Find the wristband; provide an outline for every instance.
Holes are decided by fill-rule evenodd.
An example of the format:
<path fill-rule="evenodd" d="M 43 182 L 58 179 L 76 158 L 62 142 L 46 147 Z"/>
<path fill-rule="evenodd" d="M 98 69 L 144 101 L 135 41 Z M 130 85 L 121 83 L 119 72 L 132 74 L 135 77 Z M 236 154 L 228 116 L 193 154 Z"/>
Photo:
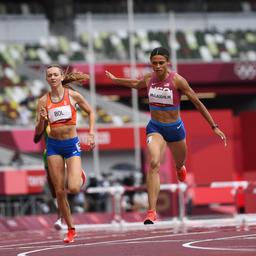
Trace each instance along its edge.
<path fill-rule="evenodd" d="M 216 124 L 214 124 L 210 127 L 213 129 L 220 127 Z"/>

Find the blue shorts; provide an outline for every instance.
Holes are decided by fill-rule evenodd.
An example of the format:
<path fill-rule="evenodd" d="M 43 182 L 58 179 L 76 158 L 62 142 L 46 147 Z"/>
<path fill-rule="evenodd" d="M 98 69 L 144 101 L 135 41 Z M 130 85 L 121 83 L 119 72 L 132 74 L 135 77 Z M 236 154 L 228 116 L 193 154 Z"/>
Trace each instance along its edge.
<path fill-rule="evenodd" d="M 61 140 L 59 140 L 48 137 L 46 145 L 47 156 L 55 155 L 59 155 L 66 159 L 75 156 L 81 156 L 81 152 L 80 143 L 78 137 L 75 137 L 71 139 Z"/>
<path fill-rule="evenodd" d="M 171 142 L 180 141 L 186 138 L 186 133 L 183 122 L 180 118 L 176 121 L 172 123 L 163 123 L 153 119 L 151 119 L 148 124 L 146 128 L 146 133 L 147 135 L 151 133 L 157 133 L 161 134 L 166 142 Z"/>

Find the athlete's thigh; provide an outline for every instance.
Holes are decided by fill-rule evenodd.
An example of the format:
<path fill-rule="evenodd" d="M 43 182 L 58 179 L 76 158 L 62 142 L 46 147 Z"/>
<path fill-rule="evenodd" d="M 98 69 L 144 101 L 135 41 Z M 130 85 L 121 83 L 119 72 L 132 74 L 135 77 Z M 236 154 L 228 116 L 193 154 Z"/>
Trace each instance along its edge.
<path fill-rule="evenodd" d="M 167 143 L 167 145 L 170 149 L 172 153 L 174 159 L 176 163 L 179 162 L 183 162 L 186 158 L 187 152 L 187 148 L 186 141 L 184 138 L 183 140 L 174 142 L 171 142 Z"/>
<path fill-rule="evenodd" d="M 48 167 L 51 180 L 55 188 L 58 186 L 58 188 L 64 188 L 65 173 L 64 170 L 64 160 L 62 156 L 58 155 L 52 155 L 47 157 Z"/>
<path fill-rule="evenodd" d="M 67 159 L 66 158 L 67 170 L 67 174 L 66 172 L 67 177 L 67 181 L 68 187 L 75 187 L 80 185 L 81 181 L 81 157 L 79 156 L 74 156 Z"/>
<path fill-rule="evenodd" d="M 158 160 L 160 160 L 166 146 L 166 143 L 162 136 L 158 133 L 152 133 L 147 135 L 147 145 L 148 151 L 150 155 L 151 159 Z"/>

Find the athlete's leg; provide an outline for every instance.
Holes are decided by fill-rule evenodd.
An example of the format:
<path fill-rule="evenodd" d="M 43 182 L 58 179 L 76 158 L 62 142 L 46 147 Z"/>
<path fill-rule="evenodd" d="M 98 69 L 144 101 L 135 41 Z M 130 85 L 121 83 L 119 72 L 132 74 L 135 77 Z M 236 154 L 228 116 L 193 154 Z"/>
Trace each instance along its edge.
<path fill-rule="evenodd" d="M 80 192 L 82 182 L 81 175 L 81 160 L 80 156 L 73 156 L 67 159 L 66 158 L 67 170 L 67 183 L 68 191 L 71 193 L 75 193 L 73 194 Z"/>
<path fill-rule="evenodd" d="M 148 196 L 149 210 L 155 211 L 156 209 L 156 205 L 158 196 L 160 189 L 160 182 L 159 171 L 161 160 L 166 144 L 166 143 L 161 135 L 157 133 L 152 133 L 147 136 L 147 146 L 149 153 L 150 168 L 147 174 L 146 180 Z"/>
<path fill-rule="evenodd" d="M 53 184 L 51 178 L 48 168 L 49 167 L 45 168 L 47 175 L 47 181 L 51 195 L 54 201 L 57 200 L 56 197 L 55 189 Z M 61 212 L 60 214 L 59 208 L 56 202 L 55 207 L 56 205 L 57 215 L 59 219 L 61 216 Z"/>
<path fill-rule="evenodd" d="M 47 175 L 47 180 L 49 188 L 52 198 L 56 199 L 54 198 L 56 198 L 56 194 L 55 191 L 54 186 L 51 179 L 48 168 L 45 168 Z"/>
<path fill-rule="evenodd" d="M 185 165 L 186 158 L 187 152 L 187 148 L 186 141 L 184 138 L 183 140 L 174 142 L 171 142 L 167 143 L 167 144 L 171 151 L 177 168 L 179 169 L 184 165 Z"/>
<path fill-rule="evenodd" d="M 64 160 L 62 156 L 56 155 L 51 155 L 53 156 L 48 156 L 47 161 L 48 159 L 48 166 L 51 179 L 54 186 L 57 199 L 58 206 L 63 217 L 69 229 L 74 227 L 72 220 L 70 209 L 67 199 L 65 188 L 65 175 Z"/>
<path fill-rule="evenodd" d="M 186 174 L 186 170 L 185 166 L 187 151 L 187 147 L 185 139 L 183 139 L 183 140 L 175 142 L 171 142 L 167 143 L 167 144 L 171 151 L 175 162 L 177 175 L 178 180 L 183 182 L 184 180 L 185 182 Z"/>

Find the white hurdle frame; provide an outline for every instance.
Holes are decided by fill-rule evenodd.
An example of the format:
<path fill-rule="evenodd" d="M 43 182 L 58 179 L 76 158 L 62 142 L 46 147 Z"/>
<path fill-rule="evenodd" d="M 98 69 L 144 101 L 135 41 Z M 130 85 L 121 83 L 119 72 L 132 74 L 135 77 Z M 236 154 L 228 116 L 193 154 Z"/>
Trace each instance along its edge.
<path fill-rule="evenodd" d="M 138 191 L 142 191 L 140 190 L 146 191 L 146 188 L 141 186 L 125 187 L 127 186 L 116 185 L 118 186 L 100 187 L 89 187 L 85 192 L 89 194 L 100 193 L 109 193 L 112 197 L 112 202 L 113 218 L 112 223 L 119 224 L 121 225 L 124 221 L 122 217 L 122 198 L 125 192 L 131 190 Z M 184 183 L 171 183 L 167 184 L 160 184 L 160 191 L 169 191 L 172 193 L 178 192 L 178 215 L 176 219 L 180 225 L 185 225 L 189 223 L 186 213 L 185 199 L 187 190 L 190 187 Z M 217 182 L 213 182 L 208 185 L 198 185 L 201 186 L 207 186 L 211 188 L 222 188 L 229 187 L 233 189 L 234 201 L 236 204 L 236 199 L 239 192 L 242 188 L 243 194 L 249 186 L 249 181 L 219 181 Z M 246 228 L 248 227 L 247 218 L 246 214 L 239 214 L 237 209 L 233 217 L 234 221 L 236 222 L 237 228 L 242 228 L 240 227 Z M 197 187 L 196 185 L 192 187 Z"/>

